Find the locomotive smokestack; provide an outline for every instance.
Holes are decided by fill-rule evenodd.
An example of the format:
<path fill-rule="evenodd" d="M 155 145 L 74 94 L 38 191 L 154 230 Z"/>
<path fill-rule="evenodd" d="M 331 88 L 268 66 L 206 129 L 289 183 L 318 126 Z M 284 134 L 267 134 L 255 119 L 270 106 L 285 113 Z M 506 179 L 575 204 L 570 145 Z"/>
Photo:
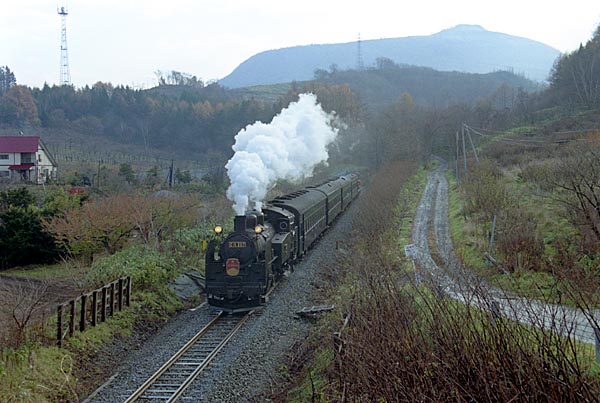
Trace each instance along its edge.
<path fill-rule="evenodd" d="M 263 211 L 254 210 L 253 209 L 252 214 L 256 216 L 257 224 L 260 225 L 264 225 L 264 213 L 261 212 Z"/>
<path fill-rule="evenodd" d="M 237 232 L 244 232 L 246 228 L 246 216 L 244 215 L 239 215 L 234 217 L 234 231 Z"/>
<path fill-rule="evenodd" d="M 247 228 L 249 228 L 253 229 L 256 227 L 257 223 L 257 218 L 254 212 L 247 214 L 246 218 L 246 222 Z"/>

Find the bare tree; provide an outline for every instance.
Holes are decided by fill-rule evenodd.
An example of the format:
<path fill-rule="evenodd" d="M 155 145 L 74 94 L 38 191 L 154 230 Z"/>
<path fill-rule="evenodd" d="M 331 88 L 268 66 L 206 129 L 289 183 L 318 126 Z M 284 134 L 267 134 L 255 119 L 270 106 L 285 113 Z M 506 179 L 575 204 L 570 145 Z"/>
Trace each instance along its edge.
<path fill-rule="evenodd" d="M 4 328 L 6 334 L 0 335 L 10 341 L 10 345 L 17 346 L 24 342 L 26 337 L 28 327 L 35 321 L 35 319 L 40 317 L 47 308 L 49 303 L 49 285 L 47 282 L 36 280 L 2 277 L 0 285 L 0 321 L 5 322 L 4 326 L 0 326 L 0 328 Z"/>
<path fill-rule="evenodd" d="M 600 146 L 587 143 L 574 145 L 560 159 L 555 171 L 549 175 L 548 182 L 558 189 L 556 199 L 565 205 L 570 218 L 574 224 L 583 229 L 589 229 L 594 236 L 596 240 L 600 241 Z"/>

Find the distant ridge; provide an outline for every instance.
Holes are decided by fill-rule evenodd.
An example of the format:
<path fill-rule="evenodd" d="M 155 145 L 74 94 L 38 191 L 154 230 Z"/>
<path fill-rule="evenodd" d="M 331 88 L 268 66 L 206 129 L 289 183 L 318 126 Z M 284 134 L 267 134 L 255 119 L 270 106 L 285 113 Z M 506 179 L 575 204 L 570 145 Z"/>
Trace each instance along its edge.
<path fill-rule="evenodd" d="M 558 50 L 540 42 L 529 39 L 486 30 L 478 25 L 459 25 L 428 36 L 415 36 L 374 40 L 363 40 L 361 43 L 363 64 L 368 68 L 374 65 L 377 58 L 383 57 L 392 59 L 395 63 L 429 67 L 443 71 L 457 71 L 475 73 L 486 73 L 501 70 L 507 70 L 537 81 L 545 81 L 555 60 L 561 54 Z M 341 69 L 356 68 L 357 46 L 356 41 L 347 43 L 299 46 L 265 51 L 251 57 L 242 63 L 230 74 L 219 82 L 222 86 L 233 88 L 307 80 L 313 79 L 315 69 L 330 70 L 331 65 L 337 65 Z"/>

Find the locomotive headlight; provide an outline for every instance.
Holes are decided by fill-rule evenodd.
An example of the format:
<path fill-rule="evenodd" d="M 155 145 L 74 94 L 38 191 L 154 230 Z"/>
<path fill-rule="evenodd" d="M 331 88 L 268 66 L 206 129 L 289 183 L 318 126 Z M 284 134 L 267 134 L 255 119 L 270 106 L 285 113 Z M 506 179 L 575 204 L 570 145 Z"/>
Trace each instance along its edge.
<path fill-rule="evenodd" d="M 254 230 L 256 234 L 259 234 L 263 232 L 263 227 L 260 225 L 256 225 L 258 226 L 255 226 Z"/>
<path fill-rule="evenodd" d="M 214 232 L 217 234 L 221 234 L 223 230 L 222 226 L 218 225 L 214 227 Z"/>

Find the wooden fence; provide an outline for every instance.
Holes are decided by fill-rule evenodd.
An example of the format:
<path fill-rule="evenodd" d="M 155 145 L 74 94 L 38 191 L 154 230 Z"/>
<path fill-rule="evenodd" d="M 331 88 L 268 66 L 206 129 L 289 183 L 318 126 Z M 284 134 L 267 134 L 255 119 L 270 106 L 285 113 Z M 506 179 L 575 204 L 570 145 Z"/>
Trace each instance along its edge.
<path fill-rule="evenodd" d="M 62 346 L 62 342 L 65 338 L 73 336 L 76 330 L 83 332 L 88 325 L 95 326 L 99 323 L 105 322 L 108 317 L 113 316 L 116 311 L 121 311 L 124 306 L 130 306 L 131 288 L 131 277 L 128 276 L 114 281 L 100 288 L 57 306 L 57 343 L 59 347 Z M 66 316 L 67 321 L 63 323 L 63 316 Z"/>

